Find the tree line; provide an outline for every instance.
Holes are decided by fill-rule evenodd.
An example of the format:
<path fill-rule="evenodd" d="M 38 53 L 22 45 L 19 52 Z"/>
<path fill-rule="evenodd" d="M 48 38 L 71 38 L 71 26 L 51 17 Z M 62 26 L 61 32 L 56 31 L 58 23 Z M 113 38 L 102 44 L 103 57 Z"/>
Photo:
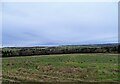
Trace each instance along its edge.
<path fill-rule="evenodd" d="M 90 47 L 86 46 L 88 47 L 74 46 L 60 46 L 58 47 L 24 47 L 20 48 L 14 47 L 16 48 L 3 48 L 2 51 L 2 57 L 6 57 L 19 56 L 27 56 L 38 55 L 42 55 L 57 54 L 65 54 L 80 53 L 117 53 L 120 51 L 118 51 L 119 49 L 118 48 L 120 47 L 116 46 L 110 46 L 96 47 Z"/>

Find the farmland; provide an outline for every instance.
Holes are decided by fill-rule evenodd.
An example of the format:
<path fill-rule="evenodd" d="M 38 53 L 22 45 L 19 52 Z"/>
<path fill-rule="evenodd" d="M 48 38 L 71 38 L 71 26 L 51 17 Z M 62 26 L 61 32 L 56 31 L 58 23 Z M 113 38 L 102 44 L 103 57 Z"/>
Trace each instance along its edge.
<path fill-rule="evenodd" d="M 119 73 L 118 66 L 118 54 L 97 53 L 90 53 L 88 54 L 66 54 L 44 55 L 28 56 L 10 57 L 3 58 L 2 63 L 3 68 L 2 66 L 3 78 L 3 82 L 78 82 L 82 81 L 85 82 L 106 81 L 118 81 L 118 71 Z"/>

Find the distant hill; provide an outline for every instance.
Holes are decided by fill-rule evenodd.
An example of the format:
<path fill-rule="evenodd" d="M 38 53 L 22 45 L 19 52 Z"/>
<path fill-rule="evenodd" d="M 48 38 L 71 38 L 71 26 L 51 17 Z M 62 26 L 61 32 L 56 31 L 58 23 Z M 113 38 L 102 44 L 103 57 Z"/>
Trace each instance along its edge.
<path fill-rule="evenodd" d="M 42 46 L 27 47 L 6 47 L 2 48 L 2 56 L 5 57 L 20 56 L 25 56 L 38 55 L 42 55 L 57 54 L 66 54 L 81 53 L 118 53 L 118 49 L 119 51 L 118 46 L 120 44 L 116 43 L 112 43 L 108 44 L 98 44 L 82 45 L 69 45 L 53 46 L 44 46 L 40 47 Z"/>
<path fill-rule="evenodd" d="M 82 47 L 112 47 L 120 45 L 120 43 L 107 43 L 105 44 L 88 44 L 84 45 L 86 44 L 82 45 L 66 45 L 52 46 L 39 46 L 25 47 L 2 47 L 5 48 L 42 48 L 55 47 L 63 47 L 70 46 L 68 47 L 72 46 L 71 47 L 75 46 Z"/>

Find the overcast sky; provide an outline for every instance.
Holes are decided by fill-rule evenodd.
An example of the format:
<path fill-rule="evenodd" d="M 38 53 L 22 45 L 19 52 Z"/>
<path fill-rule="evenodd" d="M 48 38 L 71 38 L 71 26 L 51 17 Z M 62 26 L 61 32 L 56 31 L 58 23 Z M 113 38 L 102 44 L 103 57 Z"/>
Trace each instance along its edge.
<path fill-rule="evenodd" d="M 53 2 L 49 3 L 4 3 L 3 6 L 3 12 L 2 10 L 3 16 L 3 30 L 2 34 L 3 40 L 2 39 L 3 45 L 4 46 L 31 46 L 58 45 L 70 45 L 74 44 L 75 45 L 84 44 L 88 44 L 109 43 L 113 43 L 118 41 L 118 10 L 117 3 L 104 3 L 106 2 L 100 3 L 79 3 L 64 3 L 58 3 Z"/>

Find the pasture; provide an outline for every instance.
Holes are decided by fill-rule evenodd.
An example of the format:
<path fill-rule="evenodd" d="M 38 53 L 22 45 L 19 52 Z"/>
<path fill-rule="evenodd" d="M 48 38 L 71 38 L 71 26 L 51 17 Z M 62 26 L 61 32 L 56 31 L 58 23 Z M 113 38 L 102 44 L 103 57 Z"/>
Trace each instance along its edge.
<path fill-rule="evenodd" d="M 103 81 L 118 81 L 118 71 L 119 73 L 118 66 L 118 54 L 103 54 L 97 53 L 99 54 L 94 54 L 90 53 L 92 54 L 68 54 L 50 55 L 46 55 L 30 56 L 12 57 L 3 58 L 2 63 L 3 81 L 4 82 L 43 82 L 76 82 L 83 81 L 88 82 Z"/>

